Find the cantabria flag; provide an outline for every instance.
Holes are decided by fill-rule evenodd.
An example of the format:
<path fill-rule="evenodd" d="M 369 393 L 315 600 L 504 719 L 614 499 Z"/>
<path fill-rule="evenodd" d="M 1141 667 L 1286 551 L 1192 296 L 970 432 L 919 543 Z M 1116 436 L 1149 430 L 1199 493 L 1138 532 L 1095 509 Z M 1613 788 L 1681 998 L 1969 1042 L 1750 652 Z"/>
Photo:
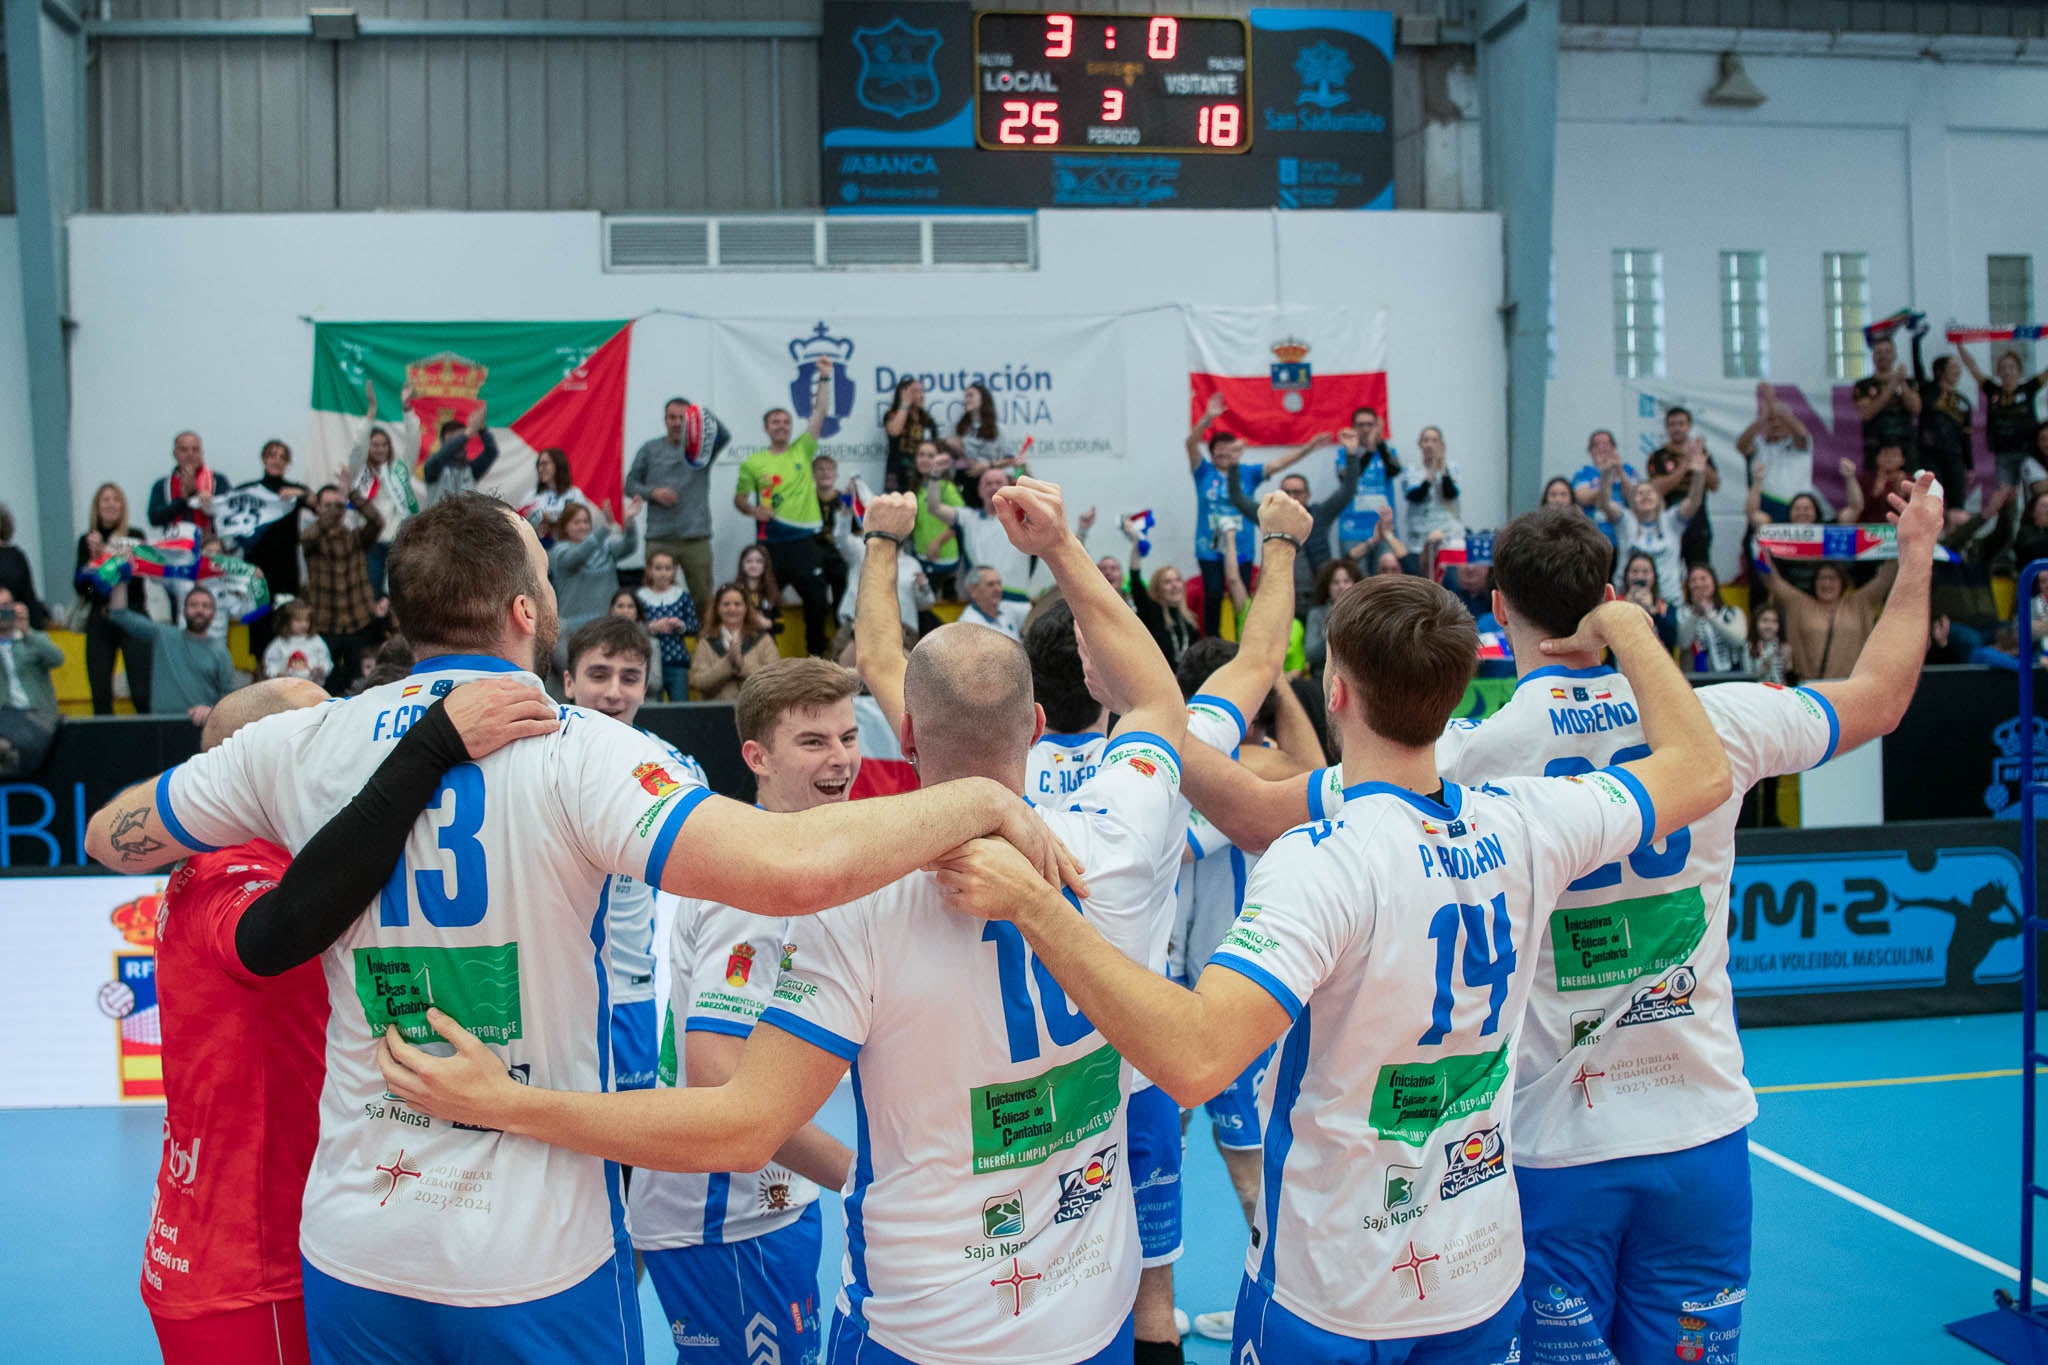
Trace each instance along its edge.
<path fill-rule="evenodd" d="M 1371 407 L 1381 415 L 1383 430 L 1387 419 L 1386 310 L 1291 308 L 1185 309 L 1190 373 L 1190 411 L 1198 419 L 1212 395 L 1222 394 L 1228 409 L 1216 426 L 1256 447 L 1296 445 L 1348 425 L 1356 408 Z"/>
<path fill-rule="evenodd" d="M 445 420 L 466 421 L 481 404 L 500 453 L 479 486 L 518 507 L 530 501 L 535 490 L 535 453 L 550 446 L 566 452 L 576 486 L 617 517 L 623 482 L 623 428 L 631 322 L 592 322 L 323 322 L 315 324 L 310 467 L 324 478 L 344 466 L 372 420 L 383 427 L 416 472 L 433 451 Z M 377 412 L 368 413 L 364 382 L 374 383 Z M 480 438 L 471 440 L 471 456 L 482 448 Z"/>

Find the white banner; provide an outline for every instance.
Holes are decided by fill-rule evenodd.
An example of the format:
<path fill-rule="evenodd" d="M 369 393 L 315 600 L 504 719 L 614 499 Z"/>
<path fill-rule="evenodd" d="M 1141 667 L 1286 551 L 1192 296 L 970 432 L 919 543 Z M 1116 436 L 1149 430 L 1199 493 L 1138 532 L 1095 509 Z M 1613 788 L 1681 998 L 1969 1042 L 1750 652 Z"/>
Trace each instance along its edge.
<path fill-rule="evenodd" d="M 984 384 L 994 401 L 999 437 L 1012 454 L 1031 437 L 1030 459 L 1079 455 L 1094 460 L 1123 457 L 1127 438 L 1126 391 L 1119 319 L 1112 317 L 1037 317 L 1014 314 L 997 319 L 977 316 L 852 317 L 726 320 L 714 325 L 712 407 L 740 433 L 752 433 L 751 417 L 767 400 L 792 408 L 799 431 L 809 417 L 816 380 L 815 359 L 828 356 L 835 365 L 832 406 L 820 443 L 822 450 L 843 462 L 879 466 L 887 452 L 883 424 L 899 380 L 917 377 L 925 387 L 925 406 L 945 434 L 953 434 L 969 384 Z"/>
<path fill-rule="evenodd" d="M 154 953 L 157 905 L 165 877 L 78 876 L 0 878 L 0 1036 L 12 1041 L 0 1054 L 0 1108 L 114 1105 L 126 1100 L 160 1102 L 163 1094 Z"/>

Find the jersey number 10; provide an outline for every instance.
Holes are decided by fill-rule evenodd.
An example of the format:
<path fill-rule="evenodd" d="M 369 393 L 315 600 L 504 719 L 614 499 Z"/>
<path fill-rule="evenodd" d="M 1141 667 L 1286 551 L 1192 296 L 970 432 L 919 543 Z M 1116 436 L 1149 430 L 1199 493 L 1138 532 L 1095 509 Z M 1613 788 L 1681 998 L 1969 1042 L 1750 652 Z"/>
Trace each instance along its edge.
<path fill-rule="evenodd" d="M 1040 960 L 1029 951 L 1018 928 L 1005 920 L 985 923 L 981 941 L 995 944 L 1001 1001 L 1010 1054 L 1013 1064 L 1033 1060 L 1041 1055 L 1040 1024 L 1054 1047 L 1066 1047 L 1082 1040 L 1095 1030 L 1083 1012 L 1070 1005 L 1063 989 Z M 1027 976 L 1035 979 L 1038 999 L 1035 1005 Z"/>

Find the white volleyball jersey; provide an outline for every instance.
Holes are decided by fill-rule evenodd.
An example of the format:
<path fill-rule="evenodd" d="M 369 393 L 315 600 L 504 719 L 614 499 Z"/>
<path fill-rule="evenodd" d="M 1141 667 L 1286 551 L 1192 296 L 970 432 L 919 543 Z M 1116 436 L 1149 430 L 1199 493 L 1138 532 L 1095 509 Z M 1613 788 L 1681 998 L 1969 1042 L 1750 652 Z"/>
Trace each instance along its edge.
<path fill-rule="evenodd" d="M 1744 1071 L 1728 965 L 1728 904 L 1742 794 L 1763 777 L 1804 771 L 1831 758 L 1840 731 L 1832 706 L 1815 691 L 1729 682 L 1697 693 L 1726 749 L 1735 785 L 1728 802 L 1663 844 L 1594 870 L 1560 896 L 1540 955 L 1528 1024 L 1520 1040 L 1515 1161 L 1533 1167 L 1554 1167 L 1689 1149 L 1738 1130 L 1755 1118 L 1756 1103 Z M 1511 700 L 1476 725 L 1454 723 L 1437 746 L 1440 771 L 1459 780 L 1583 772 L 1648 755 L 1631 687 L 1619 672 L 1550 667 L 1525 675 Z"/>
<path fill-rule="evenodd" d="M 1067 1365 L 1103 1349 L 1123 1326 L 1136 1291 L 1140 1260 L 1128 1173 L 1124 1114 L 1131 1069 L 1075 1007 L 1011 923 L 981 921 L 948 909 L 933 876 L 920 872 L 859 901 L 793 923 L 794 958 L 762 1020 L 851 1062 L 857 1123 L 855 1171 L 845 1204 L 847 1242 L 838 1307 L 865 1335 L 902 1357 L 945 1365 Z M 1126 734 L 1109 743 L 1096 776 L 1068 807 L 1036 809 L 1086 868 L 1090 896 L 1077 907 L 1117 950 L 1142 961 L 1157 917 L 1153 890 L 1163 850 L 1178 850 L 1182 827 L 1173 813 L 1180 777 L 1178 754 L 1148 734 Z"/>
<path fill-rule="evenodd" d="M 1210 965 L 1244 975 L 1272 995 L 1294 1020 L 1262 1087 L 1265 1178 L 1246 1269 L 1288 1310 L 1326 1331 L 1355 1338 L 1393 1339 L 1458 1331 L 1490 1317 L 1518 1289 L 1523 1269 L 1519 1205 L 1508 1163 L 1514 1047 L 1532 982 L 1535 945 L 1554 899 L 1575 876 L 1647 843 L 1656 817 L 1639 782 L 1618 770 L 1569 779 L 1520 779 L 1473 789 L 1446 782 L 1440 801 L 1375 782 L 1352 786 L 1340 816 L 1295 828 L 1268 849 L 1250 883 L 1245 909 Z"/>
<path fill-rule="evenodd" d="M 655 888 L 640 878 L 625 874 L 616 874 L 610 891 L 607 936 L 609 951 L 611 1004 L 620 1004 L 654 999 L 655 995 Z M 709 787 L 708 781 L 698 763 L 643 728 L 640 732 L 662 748 L 670 763 L 669 769 L 679 782 Z"/>
<path fill-rule="evenodd" d="M 1101 732 L 1061 733 L 1047 732 L 1034 742 L 1027 755 L 1025 794 L 1034 804 L 1060 805 L 1067 803 L 1097 771 L 1108 737 Z"/>
<path fill-rule="evenodd" d="M 1180 867 L 1177 917 L 1168 966 L 1169 976 L 1186 980 L 1188 963 L 1195 964 L 1197 974 L 1225 937 L 1241 911 L 1252 870 L 1257 866 L 1258 857 L 1237 847 L 1199 812 L 1190 810 L 1185 845 L 1193 861 L 1184 861 Z"/>
<path fill-rule="evenodd" d="M 604 1091 L 611 1079 L 606 930 L 612 873 L 655 881 L 685 820 L 709 791 L 678 779 L 665 746 L 597 712 L 562 706 L 556 734 L 517 742 L 449 770 L 378 900 L 322 958 L 331 1000 L 319 1140 L 307 1185 L 300 1242 L 307 1260 L 323 1272 L 360 1287 L 463 1307 L 530 1302 L 576 1284 L 608 1259 L 624 1223 L 615 1165 L 523 1137 L 459 1126 L 415 1113 L 386 1095 L 374 1045 L 388 1023 L 411 1041 L 446 1050 L 422 1016 L 432 1004 L 478 1035 L 520 1080 L 561 1090 Z M 266 718 L 164 776 L 157 801 L 170 832 L 193 848 L 267 839 L 295 853 L 362 788 L 402 734 L 436 697 L 466 680 L 508 675 L 540 687 L 539 679 L 488 656 L 441 656 L 424 661 L 411 677 L 351 698 Z"/>
<path fill-rule="evenodd" d="M 678 903 L 669 939 L 670 1005 L 664 1024 L 658 1078 L 660 1086 L 686 1086 L 685 1054 L 696 1038 L 712 1033 L 746 1038 L 772 996 L 778 973 L 791 965 L 795 949 L 788 932 L 793 921 L 755 914 L 706 900 L 682 897 Z M 812 1181 L 773 1163 L 758 1171 L 738 1173 L 694 1173 L 636 1170 L 630 1190 L 629 1221 L 634 1245 L 643 1251 L 741 1242 L 778 1230 L 797 1220 L 817 1198 L 818 1189 Z"/>

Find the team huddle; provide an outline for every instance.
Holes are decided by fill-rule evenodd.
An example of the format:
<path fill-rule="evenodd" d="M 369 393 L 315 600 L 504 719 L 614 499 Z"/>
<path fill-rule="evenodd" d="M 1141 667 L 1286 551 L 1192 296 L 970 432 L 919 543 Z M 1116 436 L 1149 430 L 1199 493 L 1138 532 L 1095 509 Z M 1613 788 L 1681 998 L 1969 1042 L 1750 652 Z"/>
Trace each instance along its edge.
<path fill-rule="evenodd" d="M 325 1059 L 296 1235 L 310 1360 L 644 1360 L 633 1257 L 640 1252 L 685 1361 L 1142 1363 L 1180 1358 L 1170 1276 L 1180 1249 L 1182 1110 L 1207 1104 L 1251 1223 L 1229 1359 L 1242 1365 L 1735 1362 L 1749 1277 L 1748 1087 L 1735 1021 L 1724 928 L 1741 796 L 1761 778 L 1803 771 L 1895 727 L 1918 681 L 1941 494 L 1926 475 L 1893 508 L 1901 563 L 1889 603 L 1851 677 L 1795 690 L 1736 682 L 1693 691 L 1638 606 L 1611 600 L 1608 541 L 1575 510 L 1530 512 L 1498 532 L 1493 605 L 1521 674 L 1513 698 L 1481 722 L 1452 721 L 1478 654 L 1471 613 L 1428 579 L 1378 575 L 1343 591 L 1328 615 L 1327 716 L 1342 765 L 1305 773 L 1270 762 L 1261 707 L 1297 705 L 1281 673 L 1308 510 L 1277 493 L 1258 506 L 1265 563 L 1236 645 L 1177 672 L 1071 531 L 1057 487 L 1027 478 L 992 495 L 1001 530 L 1059 589 L 1015 639 L 963 620 L 902 649 L 895 585 L 917 500 L 889 494 L 868 505 L 856 624 L 859 675 L 818 660 L 783 660 L 747 678 L 735 714 L 757 804 L 712 795 L 695 765 L 632 724 L 647 661 L 599 621 L 571 638 L 565 707 L 538 690 L 557 635 L 545 556 L 528 525 L 490 498 L 454 495 L 405 523 L 388 562 L 392 607 L 419 660 L 410 676 L 320 705 L 266 683 L 224 703 L 200 756 L 119 796 L 93 818 L 88 851 L 122 872 L 189 860 L 167 899 L 165 943 L 201 933 L 237 981 L 264 982 Z M 847 801 L 860 759 L 852 696 L 865 683 L 922 782 L 906 794 Z M 156 1225 L 234 1128 L 181 1136 L 169 1122 Z M 842 1190 L 847 1248 L 829 1320 L 816 1301 L 821 1188 Z M 677 894 L 666 1019 L 652 1005 L 654 888 Z M 856 1124 L 850 1148 L 812 1120 L 849 1074 Z M 231 1226 L 185 1232 L 226 1242 L 258 1231 Z"/>

